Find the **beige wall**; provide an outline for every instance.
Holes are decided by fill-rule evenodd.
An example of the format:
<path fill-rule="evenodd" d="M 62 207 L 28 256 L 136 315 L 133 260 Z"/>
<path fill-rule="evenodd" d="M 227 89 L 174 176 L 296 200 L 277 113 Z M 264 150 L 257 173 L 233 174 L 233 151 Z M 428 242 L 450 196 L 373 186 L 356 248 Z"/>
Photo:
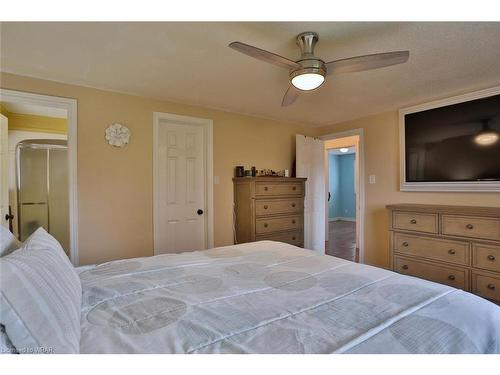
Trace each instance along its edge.
<path fill-rule="evenodd" d="M 295 133 L 314 135 L 316 131 L 306 126 L 284 123 L 214 110 L 82 87 L 2 73 L 0 77 L 0 87 L 78 99 L 78 192 L 79 218 L 79 247 L 81 264 L 107 261 L 114 259 L 153 255 L 152 197 L 152 113 L 157 111 L 212 119 L 214 124 L 214 175 L 220 177 L 220 184 L 214 186 L 215 246 L 232 244 L 232 179 L 234 165 L 256 166 L 257 168 L 290 169 L 295 155 Z M 104 128 L 114 122 L 122 123 L 131 129 L 132 136 L 130 144 L 123 149 L 112 148 L 104 141 Z"/>
<path fill-rule="evenodd" d="M 398 117 L 397 112 L 389 112 L 329 126 L 318 129 L 320 135 L 360 128 L 364 128 L 365 168 L 365 263 L 389 267 L 389 237 L 387 229 L 388 225 L 388 216 L 384 205 L 392 203 L 418 203 L 464 205 L 500 206 L 500 193 L 467 193 L 399 192 L 399 150 Z M 368 178 L 371 174 L 376 175 L 376 184 L 368 185 Z"/>

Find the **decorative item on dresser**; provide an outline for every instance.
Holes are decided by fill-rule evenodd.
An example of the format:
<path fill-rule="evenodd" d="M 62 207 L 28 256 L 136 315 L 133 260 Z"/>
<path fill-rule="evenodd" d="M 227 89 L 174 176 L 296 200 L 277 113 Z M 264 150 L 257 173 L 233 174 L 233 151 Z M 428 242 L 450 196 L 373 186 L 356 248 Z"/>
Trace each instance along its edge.
<path fill-rule="evenodd" d="M 401 204 L 387 205 L 389 211 L 390 249 L 391 268 L 397 272 L 445 284 L 468 291 L 500 304 L 500 207 L 447 206 L 441 205 Z"/>
<path fill-rule="evenodd" d="M 304 223 L 304 212 L 305 178 L 265 177 L 256 177 L 254 178 L 234 178 L 234 193 L 236 242 L 240 243 L 264 240 L 275 240 L 303 247 L 304 241 L 303 227 Z"/>

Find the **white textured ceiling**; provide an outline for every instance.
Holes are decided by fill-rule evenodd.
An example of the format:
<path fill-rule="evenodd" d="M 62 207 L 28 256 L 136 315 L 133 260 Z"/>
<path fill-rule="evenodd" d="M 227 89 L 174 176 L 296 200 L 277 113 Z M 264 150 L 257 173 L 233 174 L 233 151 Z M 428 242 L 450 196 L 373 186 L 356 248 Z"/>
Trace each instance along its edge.
<path fill-rule="evenodd" d="M 500 23 L 314 23 L 292 22 L 270 23 L 169 23 L 1 23 L 1 71 L 105 89 L 288 121 L 320 125 L 331 124 L 454 94 L 500 84 Z M 326 61 L 358 55 L 405 49 L 411 50 L 409 63 L 372 71 L 330 76 L 320 89 L 301 96 L 293 106 L 283 108 L 279 104 L 288 85 L 287 70 L 251 58 L 226 47 L 231 41 L 242 41 L 296 60 L 300 56 L 294 40 L 297 33 L 311 30 L 321 35 L 315 53 Z"/>

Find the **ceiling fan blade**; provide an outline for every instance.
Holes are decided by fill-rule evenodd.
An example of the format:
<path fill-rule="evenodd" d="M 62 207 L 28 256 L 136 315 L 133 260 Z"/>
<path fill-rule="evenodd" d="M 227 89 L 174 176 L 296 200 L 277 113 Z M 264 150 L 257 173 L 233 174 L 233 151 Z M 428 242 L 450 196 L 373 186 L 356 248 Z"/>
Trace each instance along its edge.
<path fill-rule="evenodd" d="M 300 90 L 299 90 L 292 85 L 290 85 L 285 94 L 282 101 L 282 107 L 284 107 L 293 104 L 299 95 L 300 94 Z"/>
<path fill-rule="evenodd" d="M 288 69 L 296 69 L 301 67 L 298 63 L 281 56 L 259 48 L 239 42 L 233 42 L 229 44 L 229 47 L 237 51 L 260 60 L 282 67 Z"/>
<path fill-rule="evenodd" d="M 360 56 L 338 60 L 326 63 L 327 71 L 327 75 L 341 73 L 345 73 L 356 72 L 380 68 L 393 65 L 404 63 L 409 59 L 409 51 L 396 51 L 394 52 L 382 53 Z"/>

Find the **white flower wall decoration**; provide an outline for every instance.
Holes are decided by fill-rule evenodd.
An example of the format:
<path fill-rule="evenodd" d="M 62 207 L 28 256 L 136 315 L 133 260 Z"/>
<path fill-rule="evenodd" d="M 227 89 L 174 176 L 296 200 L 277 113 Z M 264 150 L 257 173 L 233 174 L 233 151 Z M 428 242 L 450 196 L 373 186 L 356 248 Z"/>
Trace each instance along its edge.
<path fill-rule="evenodd" d="M 125 126 L 118 123 L 114 123 L 106 128 L 105 133 L 105 138 L 109 144 L 115 147 L 123 147 L 129 143 L 130 135 L 130 130 Z"/>

